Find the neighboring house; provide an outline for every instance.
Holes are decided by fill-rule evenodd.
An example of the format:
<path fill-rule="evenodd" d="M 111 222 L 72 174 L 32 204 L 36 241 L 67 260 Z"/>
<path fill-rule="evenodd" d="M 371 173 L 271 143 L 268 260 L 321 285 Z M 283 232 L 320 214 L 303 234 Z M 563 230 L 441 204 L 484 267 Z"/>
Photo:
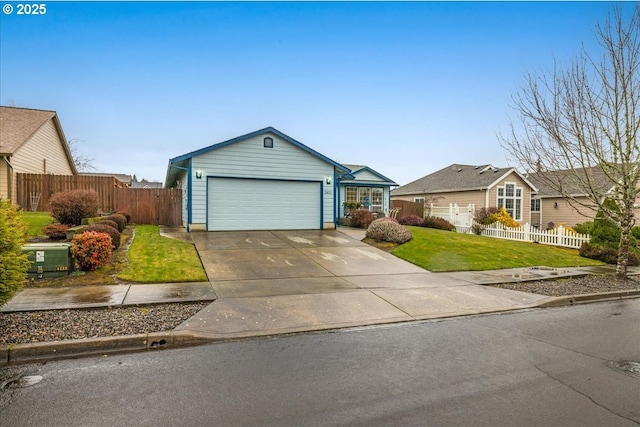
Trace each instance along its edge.
<path fill-rule="evenodd" d="M 416 202 L 425 202 L 440 206 L 455 204 L 460 206 L 475 205 L 475 209 L 497 207 L 505 207 L 514 219 L 521 223 L 531 223 L 530 205 L 532 194 L 537 193 L 537 188 L 514 168 L 497 168 L 489 164 L 481 165 L 467 165 L 454 164 L 402 186 L 391 191 L 391 200 L 406 200 Z"/>
<path fill-rule="evenodd" d="M 561 224 L 571 226 L 588 221 L 592 221 L 595 217 L 598 209 L 588 198 L 583 189 L 571 184 L 575 174 L 568 170 L 557 170 L 544 172 L 529 173 L 527 177 L 538 189 L 531 202 L 531 210 L 532 224 L 539 224 L 543 228 L 552 228 Z M 595 191 L 605 197 L 612 189 L 611 183 L 604 175 L 601 169 L 597 167 L 576 170 L 583 172 L 585 177 L 589 175 Z M 547 180 L 557 183 L 562 183 L 563 193 L 568 194 L 578 202 L 571 205 L 568 200 L 561 195 L 560 191 L 552 189 L 542 177 L 543 174 L 547 176 Z M 636 205 L 639 209 L 634 210 L 635 217 L 640 218 L 640 206 Z"/>
<path fill-rule="evenodd" d="M 183 224 L 188 231 L 197 230 L 219 231 L 224 230 L 335 229 L 340 213 L 342 186 L 360 186 L 371 188 L 385 187 L 384 181 L 388 181 L 387 190 L 393 182 L 365 167 L 353 176 L 349 167 L 336 162 L 272 127 L 263 129 L 176 157 L 169 161 L 165 183 L 166 188 L 181 188 L 183 192 Z"/>
<path fill-rule="evenodd" d="M 161 182 L 157 182 L 143 181 L 139 182 L 135 181 L 132 181 L 130 187 L 130 188 L 135 189 L 159 189 L 163 188 L 163 183 Z"/>
<path fill-rule="evenodd" d="M 79 175 L 89 176 L 110 177 L 114 178 L 122 184 L 122 187 L 130 187 L 132 184 L 132 176 L 127 174 L 115 173 L 108 173 L 96 172 L 98 173 L 90 172 L 83 172 Z"/>
<path fill-rule="evenodd" d="M 59 175 L 76 175 L 77 173 L 69 147 L 56 112 L 52 111 L 10 107 L 0 107 L 0 198 L 8 198 L 17 203 L 16 173 L 52 174 Z"/>
<path fill-rule="evenodd" d="M 343 164 L 352 172 L 340 178 L 339 197 L 340 216 L 345 216 L 344 203 L 359 202 L 363 207 L 368 209 L 373 212 L 381 212 L 385 214 L 389 212 L 391 187 L 398 187 L 397 183 L 365 165 L 359 165 Z"/>

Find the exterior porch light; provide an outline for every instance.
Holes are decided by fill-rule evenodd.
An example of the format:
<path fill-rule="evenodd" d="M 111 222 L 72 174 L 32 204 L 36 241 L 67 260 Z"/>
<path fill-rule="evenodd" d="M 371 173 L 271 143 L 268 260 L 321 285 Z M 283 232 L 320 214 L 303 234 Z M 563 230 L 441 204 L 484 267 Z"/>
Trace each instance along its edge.
<path fill-rule="evenodd" d="M 195 175 L 197 179 L 201 179 L 202 177 L 202 170 L 199 169 L 195 171 Z"/>

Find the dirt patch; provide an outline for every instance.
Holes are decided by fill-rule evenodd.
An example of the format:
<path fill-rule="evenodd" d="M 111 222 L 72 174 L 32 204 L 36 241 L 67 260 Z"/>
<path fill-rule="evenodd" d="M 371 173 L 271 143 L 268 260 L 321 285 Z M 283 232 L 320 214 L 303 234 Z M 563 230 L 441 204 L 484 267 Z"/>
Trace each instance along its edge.
<path fill-rule="evenodd" d="M 625 280 L 619 279 L 612 275 L 591 275 L 589 276 L 550 280 L 529 281 L 514 283 L 495 284 L 490 286 L 500 288 L 550 296 L 569 296 L 585 294 L 610 292 L 630 290 L 640 290 L 640 276 L 631 276 Z"/>

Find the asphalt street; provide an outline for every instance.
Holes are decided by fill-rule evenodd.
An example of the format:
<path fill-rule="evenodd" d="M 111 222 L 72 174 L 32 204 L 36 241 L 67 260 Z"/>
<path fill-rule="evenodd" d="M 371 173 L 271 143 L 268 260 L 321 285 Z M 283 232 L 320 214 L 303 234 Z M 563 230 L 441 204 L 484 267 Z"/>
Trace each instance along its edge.
<path fill-rule="evenodd" d="M 363 328 L 239 341 L 157 352 L 80 359 L 10 367 L 0 370 L 0 424 L 8 426 L 175 426 L 305 426 L 309 425 L 426 426 L 626 426 L 640 425 L 640 378 L 616 368 L 622 361 L 640 361 L 640 299 L 586 305 Z M 42 377 L 37 384 L 20 387 L 20 379 L 28 375 Z"/>

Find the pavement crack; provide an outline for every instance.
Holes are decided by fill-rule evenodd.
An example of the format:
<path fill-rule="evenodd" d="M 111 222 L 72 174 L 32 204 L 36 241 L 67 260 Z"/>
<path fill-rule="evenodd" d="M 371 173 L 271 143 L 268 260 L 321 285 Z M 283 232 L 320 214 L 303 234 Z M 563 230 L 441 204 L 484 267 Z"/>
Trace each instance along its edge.
<path fill-rule="evenodd" d="M 584 393 L 572 386 L 566 383 L 560 379 L 554 376 L 537 365 L 533 364 L 536 369 L 547 377 L 556 382 L 578 394 L 586 398 L 593 403 L 593 404 L 615 416 L 627 420 L 636 424 L 640 425 L 638 421 L 620 414 L 599 403 L 590 396 Z"/>

